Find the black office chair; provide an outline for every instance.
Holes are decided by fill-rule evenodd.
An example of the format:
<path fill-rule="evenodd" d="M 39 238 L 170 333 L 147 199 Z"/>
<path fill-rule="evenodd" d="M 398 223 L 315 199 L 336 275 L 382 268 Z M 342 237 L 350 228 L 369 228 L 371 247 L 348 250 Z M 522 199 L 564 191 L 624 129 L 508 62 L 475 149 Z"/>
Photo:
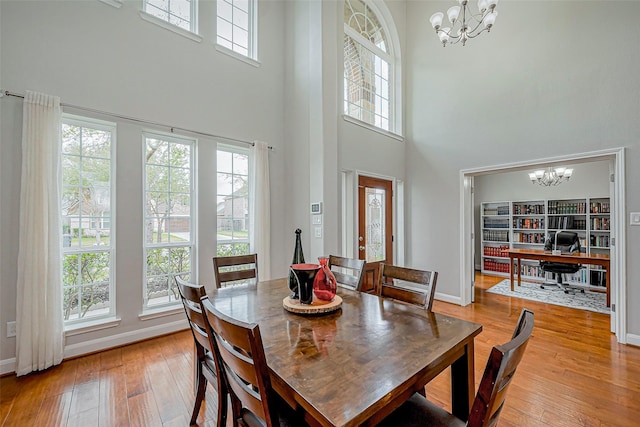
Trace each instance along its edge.
<path fill-rule="evenodd" d="M 580 264 L 545 261 L 540 261 L 540 266 L 544 272 L 548 272 L 553 273 L 556 277 L 556 282 L 552 284 L 546 282 L 540 286 L 543 289 L 550 286 L 556 286 L 568 294 L 571 291 L 579 290 L 584 294 L 584 289 L 570 286 L 565 282 L 563 282 L 562 274 L 574 274 L 582 268 Z M 545 251 L 558 250 L 563 254 L 580 252 L 580 241 L 577 233 L 570 231 L 558 231 L 547 239 L 545 243 Z"/>

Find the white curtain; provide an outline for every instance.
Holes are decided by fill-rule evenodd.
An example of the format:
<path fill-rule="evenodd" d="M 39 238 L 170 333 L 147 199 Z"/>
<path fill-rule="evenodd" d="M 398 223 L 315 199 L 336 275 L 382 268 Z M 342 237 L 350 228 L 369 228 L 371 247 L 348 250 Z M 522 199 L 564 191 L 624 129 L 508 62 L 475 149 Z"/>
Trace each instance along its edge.
<path fill-rule="evenodd" d="M 61 261 L 60 161 L 59 151 L 60 143 L 61 111 L 59 98 L 39 93 L 27 91 L 23 107 L 22 158 L 17 288 L 16 323 L 16 371 L 19 376 L 61 363 L 63 357 L 64 333 L 62 306 Z"/>
<path fill-rule="evenodd" d="M 251 252 L 258 253 L 258 260 L 259 280 L 267 280 L 271 278 L 270 265 L 270 196 L 268 146 L 265 142 L 259 141 L 255 141 L 252 151 L 253 175 L 250 187 L 250 205 L 252 210 L 251 221 Z"/>

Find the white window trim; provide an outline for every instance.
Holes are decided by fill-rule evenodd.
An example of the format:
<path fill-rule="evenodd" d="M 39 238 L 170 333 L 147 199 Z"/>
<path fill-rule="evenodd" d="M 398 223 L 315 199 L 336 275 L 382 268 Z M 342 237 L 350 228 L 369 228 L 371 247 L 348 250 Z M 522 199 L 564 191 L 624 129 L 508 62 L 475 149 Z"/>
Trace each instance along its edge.
<path fill-rule="evenodd" d="M 396 140 L 401 142 L 405 142 L 405 138 L 401 135 L 394 132 L 388 131 L 378 127 L 374 125 L 352 117 L 347 114 L 343 114 L 342 116 L 345 121 L 376 132 Z"/>
<path fill-rule="evenodd" d="M 112 316 L 111 317 L 96 319 L 80 323 L 76 323 L 69 325 L 65 327 L 65 336 L 68 337 L 87 333 L 119 326 L 121 322 L 121 318 Z"/>
<path fill-rule="evenodd" d="M 189 31 L 158 18 L 148 13 L 143 10 L 139 12 L 141 18 L 146 21 L 152 23 L 182 36 L 199 43 L 203 41 L 203 37 L 196 33 Z"/>
<path fill-rule="evenodd" d="M 117 272 L 116 265 L 116 226 L 115 217 L 112 217 L 110 227 L 110 268 L 109 299 L 109 313 L 104 314 L 87 318 L 75 319 L 64 321 L 64 331 L 69 331 L 82 330 L 82 333 L 116 326 L 118 325 L 99 327 L 96 330 L 94 325 L 110 324 L 114 322 L 116 310 L 116 296 L 117 288 L 115 278 Z M 61 122 L 78 126 L 86 127 L 90 126 L 95 129 L 111 132 L 111 182 L 111 212 L 117 212 L 117 198 L 115 180 L 116 176 L 117 140 L 117 123 L 67 113 L 63 113 Z M 80 249 L 74 252 L 82 253 L 91 252 L 90 248 Z M 62 255 L 66 254 L 63 249 Z M 117 322 L 121 320 L 118 317 Z"/>
<path fill-rule="evenodd" d="M 190 248 L 191 266 L 190 277 L 194 283 L 198 283 L 197 276 L 198 269 L 197 240 L 197 233 L 198 209 L 197 196 L 198 192 L 197 181 L 198 174 L 196 169 L 197 161 L 197 146 L 198 140 L 195 138 L 158 131 L 150 129 L 143 129 L 141 136 L 143 155 L 142 153 L 143 189 L 143 201 L 142 205 L 143 227 L 146 216 L 145 196 L 146 186 L 146 138 L 156 138 L 177 143 L 190 143 L 192 151 L 190 165 L 192 175 L 191 184 L 191 223 L 190 228 L 191 240 L 189 245 L 178 243 L 168 243 L 161 246 L 148 246 L 143 236 L 143 259 L 146 259 L 148 249 L 156 247 L 183 247 L 187 246 Z M 151 306 L 147 306 L 145 302 L 146 298 L 146 288 L 147 284 L 146 267 L 146 263 L 144 263 L 142 277 L 142 302 L 143 300 L 142 313 L 138 316 L 142 320 L 147 320 L 176 314 L 172 311 L 178 310 L 182 307 L 180 299 L 175 301 Z"/>
<path fill-rule="evenodd" d="M 217 51 L 224 54 L 258 68 L 261 66 L 261 62 L 255 59 L 245 56 L 230 49 L 224 46 L 220 45 L 216 43 L 215 47 Z"/>
<path fill-rule="evenodd" d="M 122 1 L 120 0 L 98 0 L 100 1 L 105 4 L 106 4 L 115 8 L 119 8 L 122 7 Z"/>

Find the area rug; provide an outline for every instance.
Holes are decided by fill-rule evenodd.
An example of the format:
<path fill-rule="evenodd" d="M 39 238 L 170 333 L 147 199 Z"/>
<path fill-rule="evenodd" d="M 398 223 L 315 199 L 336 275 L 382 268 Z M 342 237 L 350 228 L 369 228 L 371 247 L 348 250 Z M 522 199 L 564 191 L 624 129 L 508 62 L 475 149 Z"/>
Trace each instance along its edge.
<path fill-rule="evenodd" d="M 601 313 L 610 314 L 610 310 L 606 305 L 606 293 L 585 291 L 585 294 L 578 291 L 574 294 L 566 294 L 558 288 L 553 286 L 546 289 L 541 289 L 540 284 L 527 282 L 522 281 L 519 288 L 516 283 L 512 292 L 510 289 L 510 279 L 505 279 L 487 290 L 488 292 L 542 302 L 557 305 Z"/>

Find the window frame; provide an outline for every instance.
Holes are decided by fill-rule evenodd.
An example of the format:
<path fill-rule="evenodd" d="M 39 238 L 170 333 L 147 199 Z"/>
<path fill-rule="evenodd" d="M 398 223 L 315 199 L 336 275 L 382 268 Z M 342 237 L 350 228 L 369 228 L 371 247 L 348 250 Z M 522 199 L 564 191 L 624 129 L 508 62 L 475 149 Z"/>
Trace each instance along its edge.
<path fill-rule="evenodd" d="M 116 218 L 110 218 L 109 235 L 109 248 L 105 249 L 101 246 L 93 247 L 87 246 L 69 247 L 65 250 L 64 239 L 64 232 L 61 236 L 61 280 L 63 292 L 65 287 L 63 279 L 64 271 L 63 267 L 65 255 L 76 254 L 80 256 L 87 253 L 109 253 L 109 308 L 107 312 L 93 316 L 64 320 L 64 328 L 66 332 L 87 327 L 107 321 L 106 319 L 114 319 L 116 315 L 116 285 L 115 278 L 117 272 L 116 263 Z M 109 212 L 116 212 L 116 166 L 117 127 L 116 123 L 63 112 L 61 121 L 62 125 L 69 125 L 110 132 L 110 146 L 109 171 L 110 175 L 109 190 Z M 64 185 L 62 160 L 64 156 L 62 149 L 62 127 L 60 128 L 60 155 L 61 163 L 60 172 L 61 204 L 60 209 L 62 215 L 62 197 Z M 89 221 L 93 221 L 98 217 L 89 217 Z M 80 155 L 81 159 L 85 157 Z"/>
<path fill-rule="evenodd" d="M 343 34 L 342 53 L 343 57 L 342 90 L 342 112 L 345 120 L 402 141 L 403 140 L 402 131 L 403 127 L 402 116 L 401 81 L 400 83 L 401 70 L 400 49 L 398 36 L 390 13 L 384 4 L 379 5 L 376 1 L 361 0 L 375 16 L 386 36 L 387 52 L 384 51 L 350 27 L 347 22 L 343 20 Z M 344 49 L 344 39 L 346 35 L 388 64 L 388 130 L 376 125 L 375 121 L 369 122 L 350 115 L 346 107 L 349 103 L 346 80 L 347 76 L 344 66 L 345 62 Z M 367 110 L 375 117 L 377 110 Z M 375 68 L 370 69 L 375 76 Z"/>
<path fill-rule="evenodd" d="M 181 303 L 179 296 L 175 298 L 168 297 L 168 301 L 149 305 L 148 290 L 148 265 L 147 260 L 150 250 L 157 249 L 188 248 L 190 264 L 188 274 L 190 280 L 197 282 L 197 191 L 197 148 L 198 140 L 182 135 L 171 134 L 152 130 L 142 130 L 142 189 L 143 195 L 142 202 L 143 254 L 142 307 L 143 315 L 176 309 Z M 148 163 L 146 158 L 147 138 L 157 139 L 174 144 L 183 144 L 191 147 L 191 153 L 189 162 L 190 184 L 189 193 L 190 197 L 189 214 L 190 221 L 189 228 L 190 239 L 188 243 L 180 242 L 147 243 L 147 229 L 146 224 L 148 219 L 147 210 L 147 167 Z M 185 271 L 177 273 L 168 270 L 167 275 L 167 281 L 178 275 L 184 275 Z M 168 282 L 168 292 L 177 285 Z M 167 188 L 165 193 L 170 194 L 171 190 Z"/>
<path fill-rule="evenodd" d="M 252 159 L 253 153 L 250 148 L 229 144 L 221 143 L 217 143 L 216 150 L 216 212 L 215 216 L 216 228 L 216 256 L 220 256 L 218 249 L 220 245 L 230 245 L 234 246 L 242 244 L 247 244 L 247 250 L 246 254 L 250 254 L 252 250 L 251 245 L 253 231 L 251 226 L 253 222 L 252 214 L 253 216 L 251 195 L 253 190 L 252 185 L 252 177 L 254 172 L 252 169 Z M 218 173 L 220 173 L 217 165 L 218 157 L 220 151 L 235 154 L 247 156 L 247 183 L 248 187 L 247 200 L 247 235 L 246 239 L 234 239 L 230 242 L 221 242 L 217 236 L 218 228 L 217 201 L 220 194 L 217 189 L 218 181 Z M 236 217 L 232 215 L 231 220 L 235 221 Z M 232 176 L 235 175 L 232 168 Z M 241 255 L 233 251 L 235 255 Z"/>
<path fill-rule="evenodd" d="M 237 6 L 233 4 L 238 0 L 216 0 L 216 37 L 215 41 L 217 50 L 226 54 L 254 65 L 259 65 L 258 61 L 257 36 L 257 28 L 258 4 L 257 0 L 247 0 L 248 6 L 248 23 L 246 31 L 248 32 L 247 39 L 248 43 L 246 55 L 234 49 L 233 46 L 237 44 L 233 39 L 233 27 L 244 29 L 232 21 L 220 16 L 219 12 L 220 8 L 220 4 L 225 3 L 230 5 L 232 9 Z M 220 29 L 218 23 L 221 19 L 232 25 L 232 39 L 230 40 L 220 35 Z M 231 48 L 219 42 L 221 38 L 231 44 Z"/>

